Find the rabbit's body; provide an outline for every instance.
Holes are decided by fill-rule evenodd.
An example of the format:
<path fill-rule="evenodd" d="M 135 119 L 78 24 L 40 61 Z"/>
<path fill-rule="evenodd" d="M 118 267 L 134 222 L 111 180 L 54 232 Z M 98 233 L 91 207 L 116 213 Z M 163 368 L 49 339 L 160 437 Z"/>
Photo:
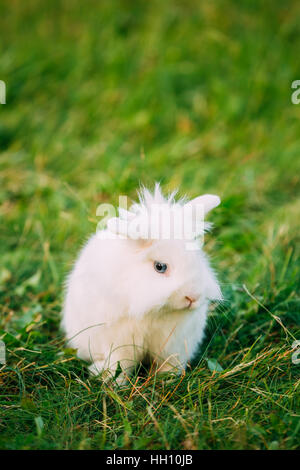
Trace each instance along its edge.
<path fill-rule="evenodd" d="M 153 358 L 160 372 L 174 368 L 178 370 L 183 369 L 195 353 L 202 339 L 206 321 L 209 299 L 221 299 L 221 294 L 217 281 L 202 250 L 190 251 L 186 250 L 185 240 L 150 240 L 126 238 L 115 229 L 115 239 L 110 238 L 111 230 L 104 230 L 100 237 L 94 234 L 83 249 L 68 279 L 63 318 L 63 326 L 71 346 L 77 349 L 79 357 L 92 363 L 90 370 L 95 374 L 107 369 L 113 376 L 119 363 L 124 372 L 129 373 L 132 368 L 146 357 Z M 156 195 L 152 196 L 152 202 L 162 198 L 159 188 L 156 188 Z M 141 201 L 139 206 L 150 207 L 151 199 L 147 192 L 148 203 Z M 168 266 L 165 273 L 158 272 L 156 268 Z M 136 205 L 137 214 L 140 208 Z"/>

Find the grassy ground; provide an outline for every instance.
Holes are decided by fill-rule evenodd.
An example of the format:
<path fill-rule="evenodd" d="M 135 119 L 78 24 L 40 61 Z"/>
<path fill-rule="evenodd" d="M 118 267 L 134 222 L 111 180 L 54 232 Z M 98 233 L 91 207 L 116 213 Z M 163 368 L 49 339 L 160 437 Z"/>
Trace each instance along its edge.
<path fill-rule="evenodd" d="M 7 347 L 7 365 L 0 367 L 0 448 L 53 449 L 125 448 L 130 449 L 295 449 L 299 443 L 299 365 L 292 364 L 292 343 L 299 335 L 299 271 L 300 105 L 291 104 L 291 82 L 299 78 L 300 2 L 216 0 L 212 2 L 178 1 L 71 1 L 65 2 L 51 1 L 1 2 L 0 79 L 7 83 L 7 105 L 0 105 L 0 212 L 1 216 L 0 273 L 0 337 Z M 226 301 L 211 313 L 205 342 L 191 369 L 172 382 L 156 377 L 135 378 L 136 384 L 120 391 L 89 377 L 86 368 L 65 345 L 58 328 L 62 297 L 62 282 L 82 242 L 97 227 L 96 206 L 102 202 L 116 202 L 120 193 L 133 197 L 140 182 L 150 185 L 159 179 L 167 191 L 177 186 L 191 197 L 205 191 L 221 194 L 223 203 L 211 217 L 216 229 L 206 237 L 206 247 L 220 276 Z"/>

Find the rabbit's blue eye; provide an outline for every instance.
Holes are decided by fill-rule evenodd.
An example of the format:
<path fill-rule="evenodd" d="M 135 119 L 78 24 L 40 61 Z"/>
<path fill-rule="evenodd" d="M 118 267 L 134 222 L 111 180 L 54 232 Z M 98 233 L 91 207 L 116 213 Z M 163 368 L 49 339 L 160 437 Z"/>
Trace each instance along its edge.
<path fill-rule="evenodd" d="M 157 272 L 160 273 L 165 273 L 167 269 L 167 264 L 156 261 L 154 263 L 154 267 Z"/>

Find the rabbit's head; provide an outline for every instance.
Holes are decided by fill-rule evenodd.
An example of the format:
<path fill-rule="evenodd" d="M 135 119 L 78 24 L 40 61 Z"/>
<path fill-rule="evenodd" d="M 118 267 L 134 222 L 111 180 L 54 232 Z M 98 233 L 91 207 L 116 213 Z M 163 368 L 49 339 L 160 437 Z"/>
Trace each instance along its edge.
<path fill-rule="evenodd" d="M 175 202 L 175 192 L 166 198 L 162 194 L 158 183 L 153 194 L 144 188 L 139 195 L 139 203 L 133 204 L 129 211 L 119 208 L 119 217 L 110 219 L 107 225 L 108 231 L 116 235 L 118 239 L 122 239 L 123 249 L 120 262 L 120 275 L 122 279 L 123 292 L 126 296 L 128 307 L 128 313 L 132 315 L 140 315 L 157 312 L 170 312 L 180 310 L 191 311 L 208 300 L 217 300 L 222 298 L 218 283 L 205 255 L 201 248 L 204 232 L 209 226 L 203 222 L 204 215 L 220 203 L 218 196 L 208 195 L 201 196 L 191 201 L 183 199 Z"/>

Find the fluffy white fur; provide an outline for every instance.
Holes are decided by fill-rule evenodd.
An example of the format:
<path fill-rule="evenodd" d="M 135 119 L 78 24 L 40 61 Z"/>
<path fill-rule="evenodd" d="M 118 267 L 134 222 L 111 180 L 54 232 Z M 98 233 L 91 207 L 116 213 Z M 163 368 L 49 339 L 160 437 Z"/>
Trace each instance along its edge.
<path fill-rule="evenodd" d="M 81 252 L 68 278 L 62 324 L 71 347 L 76 348 L 79 357 L 91 362 L 90 371 L 95 374 L 106 371 L 106 375 L 114 376 L 119 362 L 123 372 L 118 378 L 120 383 L 138 362 L 149 356 L 157 364 L 159 372 L 171 370 L 182 370 L 195 353 L 203 337 L 209 301 L 221 299 L 221 292 L 215 276 L 203 251 L 186 251 L 186 240 L 148 240 L 125 237 L 122 223 L 116 224 L 116 219 L 111 219 L 103 233 L 91 237 Z M 152 204 L 168 204 L 170 210 L 183 208 L 184 204 L 203 203 L 205 213 L 220 203 L 217 196 L 205 195 L 188 202 L 183 201 L 175 202 L 174 193 L 165 200 L 157 183 L 153 194 L 144 188 L 139 196 L 139 203 L 134 204 L 128 213 L 119 209 L 120 221 L 142 216 L 147 223 L 147 217 L 150 213 Z M 154 268 L 154 260 L 169 265 L 165 274 L 158 273 Z M 115 233 L 115 240 L 105 236 L 109 230 Z M 192 304 L 187 297 L 194 300 Z"/>

